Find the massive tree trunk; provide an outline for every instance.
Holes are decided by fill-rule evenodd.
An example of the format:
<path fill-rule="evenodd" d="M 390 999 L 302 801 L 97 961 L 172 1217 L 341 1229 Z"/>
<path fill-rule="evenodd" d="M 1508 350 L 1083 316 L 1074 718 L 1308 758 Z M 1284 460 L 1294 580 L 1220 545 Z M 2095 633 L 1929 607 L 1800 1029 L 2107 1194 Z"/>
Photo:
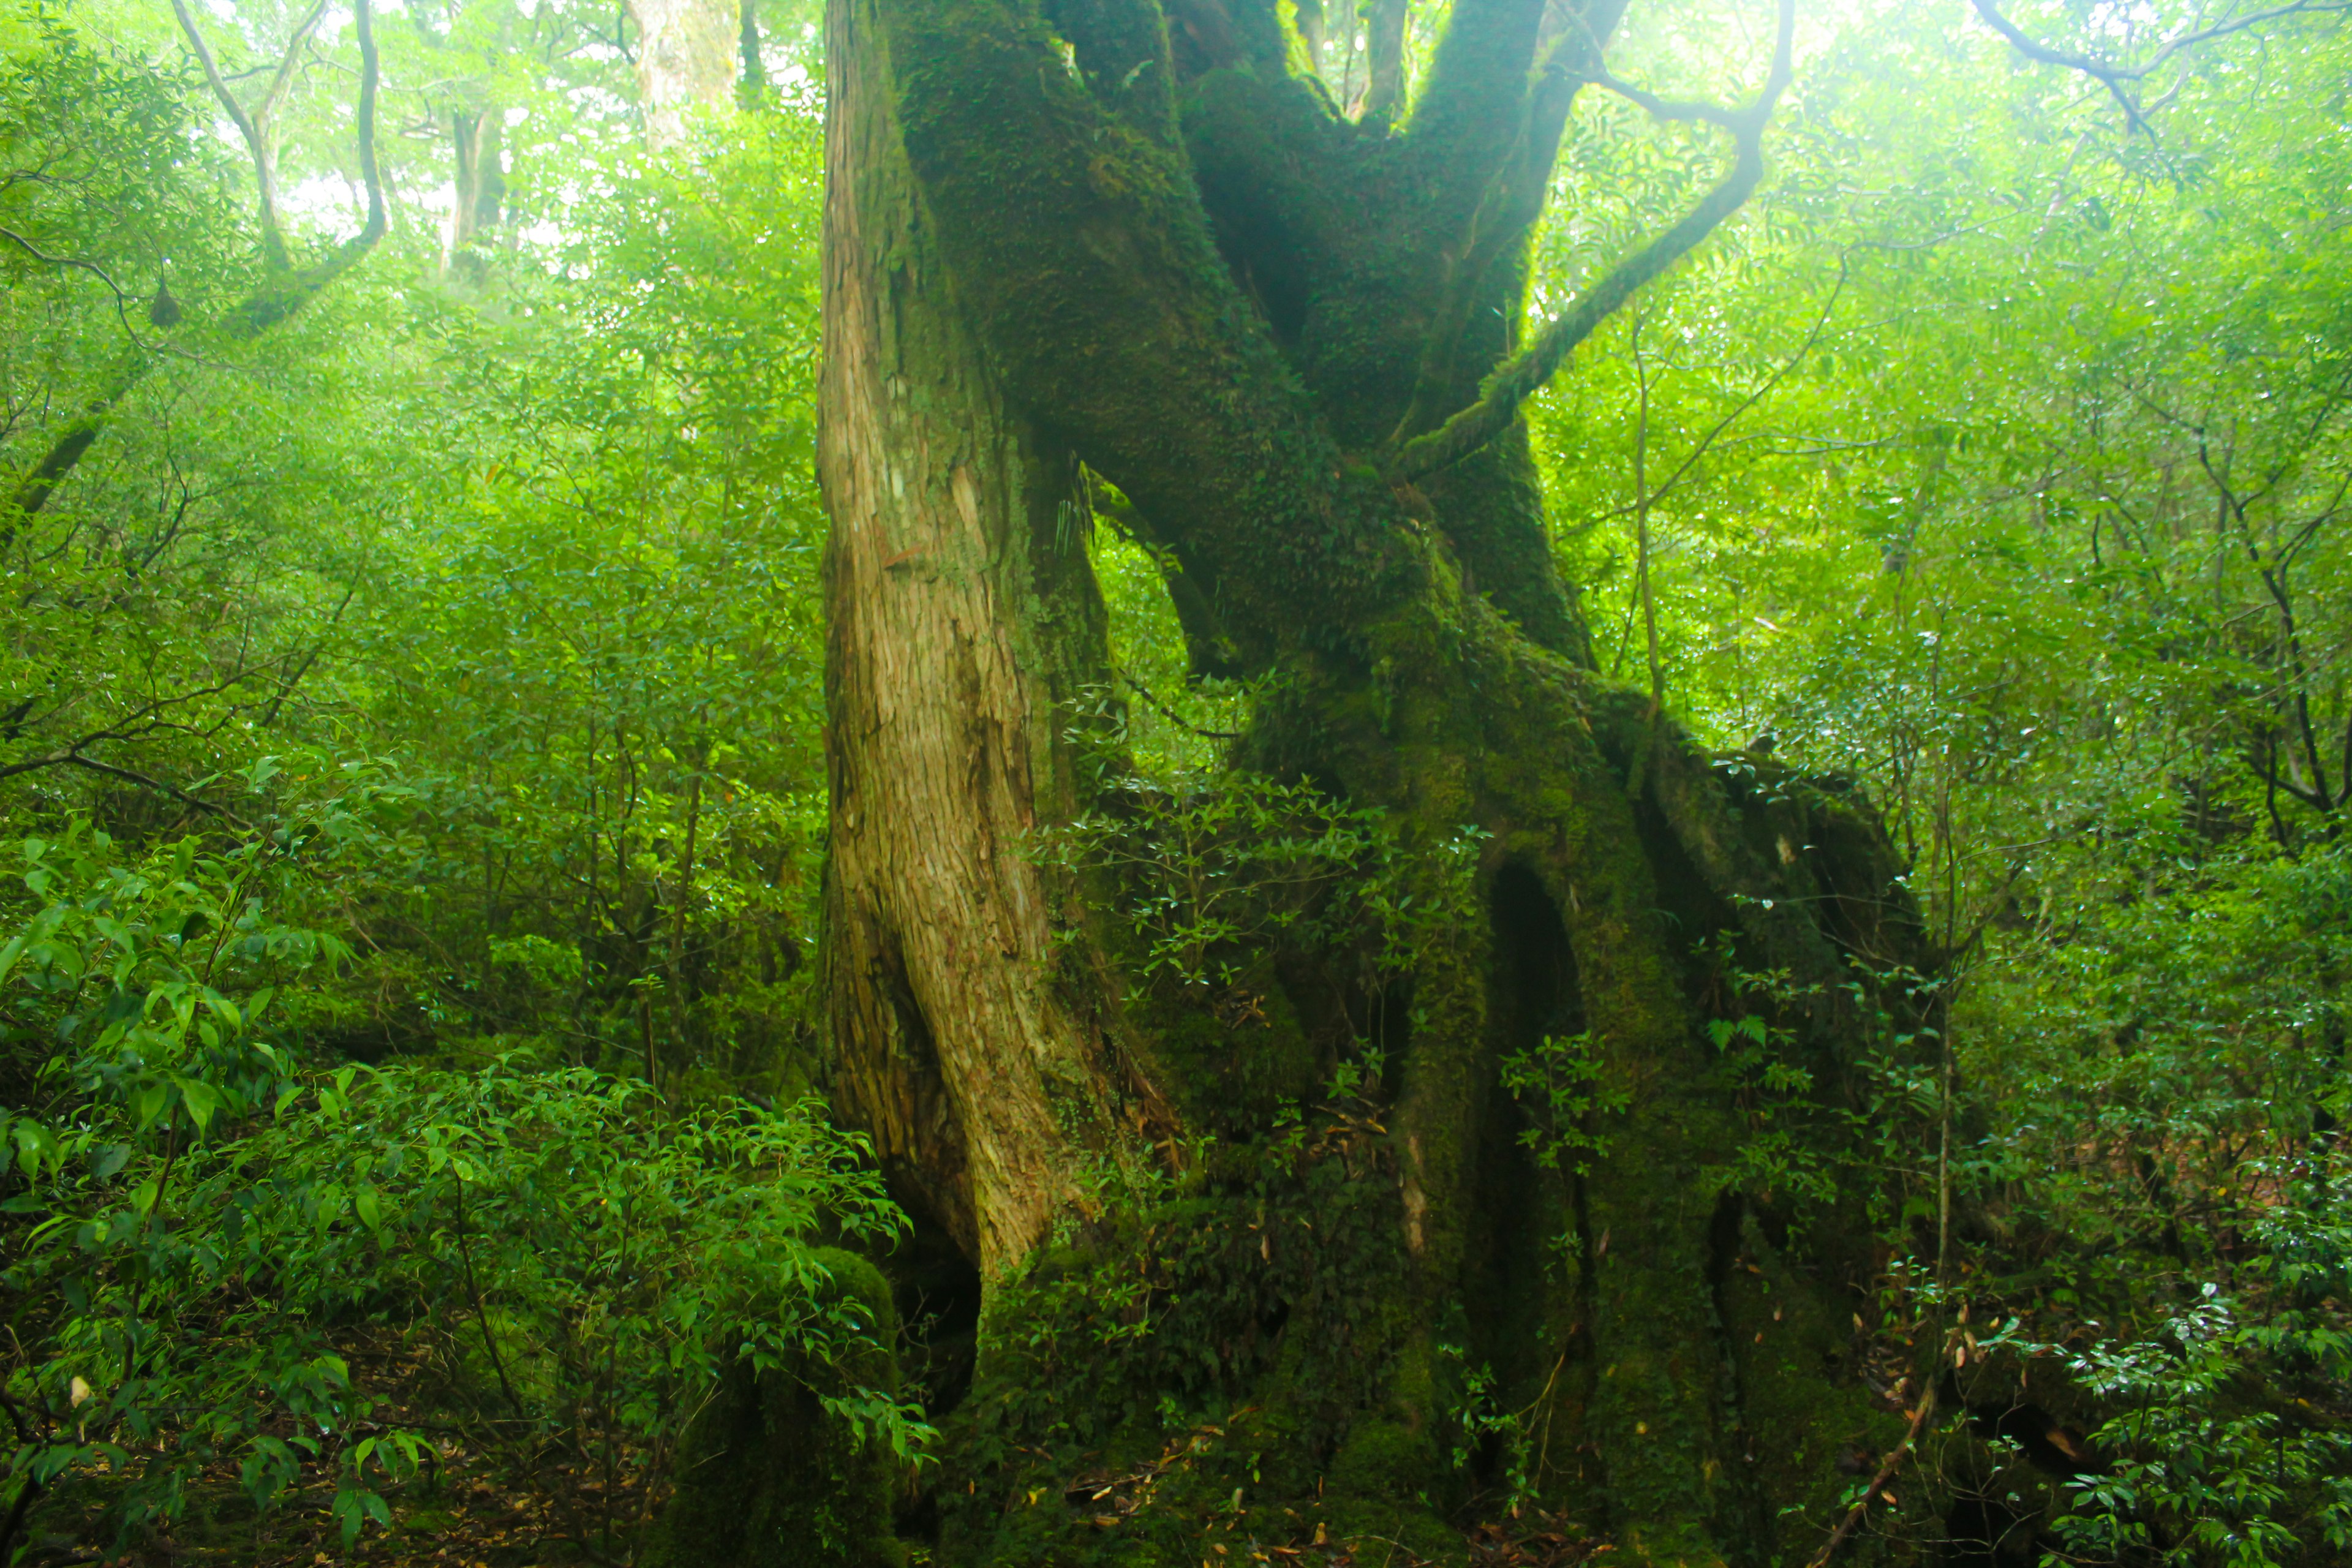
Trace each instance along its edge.
<path fill-rule="evenodd" d="M 1052 889 L 1029 847 L 1033 828 L 1070 807 L 1061 707 L 1106 673 L 1101 605 L 1086 563 L 1075 462 L 1010 407 L 960 314 L 900 146 L 868 7 L 840 5 L 830 18 L 821 478 L 833 521 L 826 560 L 832 831 L 827 888 L 827 992 L 839 1047 L 838 1098 L 874 1139 L 905 1198 L 992 1277 L 1024 1259 L 1077 1191 L 1082 1144 L 1100 1138 L 1112 1100 L 1095 1028 L 1056 978 Z"/>
<path fill-rule="evenodd" d="M 835 0 L 831 10 L 824 400 L 834 803 L 828 966 L 840 1104 L 871 1131 L 898 1186 L 987 1281 L 976 1382 L 954 1415 L 940 1562 L 1196 1562 L 1213 1531 L 1268 1543 L 1397 1540 L 1425 1557 L 1459 1556 L 1463 1510 L 1503 1482 L 1614 1535 L 1627 1562 L 1765 1563 L 1808 1548 L 1842 1484 L 1832 1458 L 1889 1422 L 1853 1373 L 1848 1316 L 1866 1276 L 1852 1201 L 1819 1196 L 1796 1247 L 1792 1168 L 1763 1158 L 1757 1063 L 1723 1049 L 1735 1037 L 1774 1054 L 1779 1114 L 1828 1172 L 1864 1096 L 1853 986 L 1916 945 L 1878 841 L 1836 791 L 1706 755 L 1643 699 L 1595 675 L 1572 593 L 1553 567 L 1525 432 L 1486 374 L 1516 352 L 1525 249 L 1568 107 L 1617 17 L 1607 0 L 1547 20 L 1543 0 L 1459 0 L 1416 102 L 1351 122 L 1290 68 L 1275 6 L 1121 0 Z M 1104 659 L 1077 461 L 1169 554 L 1194 640 L 1274 680 L 1234 763 L 1378 812 L 1412 897 L 1446 908 L 1449 856 L 1470 845 L 1466 917 L 1417 929 L 1408 959 L 1370 961 L 1362 925 L 1228 942 L 1217 985 L 1148 973 L 1116 915 L 1117 877 L 1049 871 L 1037 830 L 1080 809 L 1093 783 L 1063 737 Z M 1716 205 L 1629 262 L 1628 289 L 1689 247 L 1753 185 L 1757 110 Z M 1530 1106 L 1506 1089 L 1503 1061 L 1549 1063 L 1557 1093 Z"/>

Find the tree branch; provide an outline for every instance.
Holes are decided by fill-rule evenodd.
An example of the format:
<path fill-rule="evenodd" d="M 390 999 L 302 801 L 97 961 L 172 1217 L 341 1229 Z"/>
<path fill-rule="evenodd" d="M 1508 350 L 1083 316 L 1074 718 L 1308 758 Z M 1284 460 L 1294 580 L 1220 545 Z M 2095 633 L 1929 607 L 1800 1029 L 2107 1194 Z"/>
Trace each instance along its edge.
<path fill-rule="evenodd" d="M 1649 490 L 1641 504 L 1655 504 L 1677 487 L 1727 428 L 1755 406 L 1811 354 L 1828 324 L 1849 278 L 1850 258 L 1841 253 L 1837 278 L 1810 331 L 1796 349 L 1741 401 L 1709 427 L 1669 476 Z"/>
<path fill-rule="evenodd" d="M 232 329 L 238 336 L 252 337 L 289 317 L 362 260 L 380 240 L 387 229 L 387 216 L 375 142 L 380 69 L 379 54 L 373 29 L 371 0 L 356 0 L 354 6 L 357 39 L 362 58 L 361 81 L 355 116 L 355 136 L 368 214 L 361 230 L 312 267 L 273 280 L 268 279 L 234 318 Z"/>
<path fill-rule="evenodd" d="M 1901 1442 L 1886 1454 L 1862 1495 L 1811 1560 L 1807 1568 L 1826 1568 L 1860 1524 L 1874 1498 L 1889 1484 L 1913 1451 L 1920 1433 L 1933 1416 L 1937 1403 L 1937 1385 L 1932 1377 L 1927 1383 Z M 1949 1338 L 1938 1359 L 1939 1366 L 1950 1354 Z"/>
<path fill-rule="evenodd" d="M 105 284 L 115 296 L 119 310 L 127 309 L 128 297 L 104 268 L 97 264 L 76 258 L 47 255 L 31 240 L 11 229 L 0 226 L 0 237 L 15 244 L 39 261 L 50 266 L 76 268 L 89 272 Z"/>
<path fill-rule="evenodd" d="M 255 168 L 258 195 L 259 222 L 266 263 L 278 269 L 290 265 L 278 216 L 275 162 L 269 137 L 270 119 L 281 100 L 302 45 L 324 15 L 325 0 L 318 0 L 298 24 L 270 84 L 256 110 L 250 114 L 239 104 L 224 77 L 199 26 L 184 0 L 172 0 L 175 15 L 211 89 L 245 140 Z"/>
<path fill-rule="evenodd" d="M 2136 65 L 2120 65 L 2063 50 L 2038 42 L 2001 14 L 1995 0 L 1971 0 L 1976 14 L 2027 58 L 2071 69 L 2101 81 L 2122 108 L 2130 127 L 2154 132 L 2138 107 L 2125 89 L 2124 83 L 2141 80 L 2182 50 L 2269 22 L 2301 15 L 2322 15 L 2352 10 L 2352 4 L 2315 4 L 2304 0 L 2242 16 L 2173 37 L 2161 46 L 2150 58 Z"/>
<path fill-rule="evenodd" d="M 1453 232 L 1508 148 L 1542 34 L 1545 0 L 1454 0 L 1405 132 L 1406 156 L 1422 167 L 1423 182 L 1433 182 L 1429 196 L 1440 210 L 1454 215 L 1438 232 Z M 1622 0 L 1601 0 L 1622 10 Z"/>
<path fill-rule="evenodd" d="M 1332 625 L 1360 624 L 1397 602 L 1426 568 L 1376 469 L 1346 461 L 1299 380 L 1228 272 L 1185 159 L 1108 112 L 1064 64 L 1059 42 L 1020 0 L 899 0 L 882 8 L 897 113 L 909 160 L 965 307 L 1015 401 L 1129 499 L 1202 574 L 1202 584 L 1247 663 Z"/>
<path fill-rule="evenodd" d="M 1165 22 L 1156 0 L 1047 0 L 1045 11 L 1058 33 L 1072 46 L 1074 59 L 1099 104 L 1157 142 L 1172 145 L 1177 136 L 1173 67 Z"/>
<path fill-rule="evenodd" d="M 369 210 L 361 231 L 312 268 L 294 274 L 275 219 L 272 175 L 260 161 L 264 278 L 258 289 L 227 319 L 226 329 L 230 336 L 247 340 L 284 320 L 365 257 L 386 233 L 388 220 L 375 141 L 380 68 L 369 0 L 356 0 L 354 10 L 362 66 L 356 115 L 358 154 Z M 127 372 L 60 435 L 13 497 L 17 517 L 0 516 L 0 549 L 12 542 L 23 518 L 38 512 L 95 441 L 115 405 L 144 377 L 144 365 Z M 231 97 L 184 0 L 173 0 L 215 89 L 253 147 L 260 134 Z M 295 37 L 297 48 L 323 13 L 324 0 L 320 1 Z M 107 278 L 117 297 L 118 312 L 125 310 L 122 292 Z M 70 262 L 95 270 L 92 263 Z"/>
<path fill-rule="evenodd" d="M 70 747 L 0 768 L 0 780 L 60 766 L 76 767 L 128 782 L 169 795 L 202 811 L 226 818 L 231 815 L 224 808 L 199 798 L 180 788 L 127 768 L 93 759 Z"/>
<path fill-rule="evenodd" d="M 1489 283 L 1499 261 L 1513 254 L 1541 216 L 1562 132 L 1577 95 L 1601 68 L 1604 42 L 1624 9 L 1620 0 L 1602 0 L 1580 16 L 1549 46 L 1543 63 L 1523 99 L 1521 122 L 1508 158 L 1496 173 L 1468 222 L 1459 257 L 1451 258 L 1441 298 L 1423 344 L 1412 398 L 1391 439 L 1399 444 L 1433 427 L 1461 395 L 1456 384 L 1463 339 L 1479 301 L 1495 297 Z"/>
<path fill-rule="evenodd" d="M 1435 431 L 1391 443 L 1391 479 L 1409 480 L 1449 466 L 1486 445 L 1515 420 L 1523 403 L 1545 384 L 1576 348 L 1646 283 L 1666 271 L 1745 203 L 1762 179 L 1762 132 L 1790 78 L 1795 0 L 1780 0 L 1773 60 L 1767 82 L 1757 97 L 1738 110 L 1664 100 L 1619 82 L 1596 65 L 1590 79 L 1628 97 L 1662 120 L 1703 120 L 1731 132 L 1737 147 L 1732 171 L 1675 225 L 1622 262 L 1573 306 L 1542 328 L 1531 345 L 1487 377 L 1477 403 L 1454 416 Z"/>

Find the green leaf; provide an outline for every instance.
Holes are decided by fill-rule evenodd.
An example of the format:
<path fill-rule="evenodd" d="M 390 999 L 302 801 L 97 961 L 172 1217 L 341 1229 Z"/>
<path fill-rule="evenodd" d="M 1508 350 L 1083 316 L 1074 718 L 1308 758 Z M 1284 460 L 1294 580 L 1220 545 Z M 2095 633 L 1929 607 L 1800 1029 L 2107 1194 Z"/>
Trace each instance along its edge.
<path fill-rule="evenodd" d="M 208 1131 L 212 1118 L 225 1101 L 222 1092 L 211 1085 L 199 1080 L 175 1075 L 173 1079 L 190 1115 L 199 1131 Z"/>

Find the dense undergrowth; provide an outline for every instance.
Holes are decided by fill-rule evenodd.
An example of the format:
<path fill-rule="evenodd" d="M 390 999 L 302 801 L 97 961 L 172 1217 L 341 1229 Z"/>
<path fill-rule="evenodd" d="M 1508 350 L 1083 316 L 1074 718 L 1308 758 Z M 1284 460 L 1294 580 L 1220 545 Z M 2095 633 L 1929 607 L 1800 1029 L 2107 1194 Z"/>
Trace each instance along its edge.
<path fill-rule="evenodd" d="M 1254 694 L 1197 677 L 1150 554 L 1099 519 L 1092 550 L 1114 616 L 1116 756 L 1093 812 L 1037 847 L 1086 879 L 1178 1051 L 1265 1040 L 1201 1123 L 1276 1121 L 1267 1139 L 1213 1135 L 1063 1237 L 982 1319 L 826 1112 L 812 992 L 825 780 L 812 445 L 820 149 L 805 16 L 767 16 L 772 87 L 651 153 L 603 17 L 558 5 L 385 26 L 386 72 L 420 132 L 385 146 L 397 200 L 382 250 L 267 334 L 227 330 L 261 267 L 245 169 L 162 12 L 131 4 L 0 9 L 0 467 L 16 485 L 95 404 L 104 431 L 38 510 L 0 500 L 6 636 L 0 639 L 0 1298 L 6 1550 L 29 1562 L 171 1550 L 247 1562 L 446 1550 L 506 1563 L 647 1556 L 701 1411 L 763 1409 L 728 1369 L 776 1373 L 884 1467 L 910 1551 L 1190 1552 L 1232 1560 L 1576 1562 L 1597 1542 L 1561 1498 L 1569 1468 L 1467 1332 L 1448 1345 L 1447 1530 L 1315 1506 L 1332 1476 L 1377 1492 L 1390 1434 L 1319 1430 L 1387 1332 L 1377 1237 L 1393 1233 L 1381 1027 L 1412 1003 L 1383 987 L 1464 922 L 1461 844 L 1403 847 L 1360 808 L 1222 770 Z M 1838 1351 L 1874 1424 L 1813 1464 L 1836 1504 L 1803 1524 L 1883 1561 L 2288 1568 L 2352 1552 L 2352 1108 L 2344 985 L 2352 967 L 2352 558 L 2342 540 L 2352 375 L 2345 31 L 2320 20 L 2197 53 L 2148 139 L 2063 72 L 2018 68 L 1947 6 L 1932 26 L 1900 7 L 1819 41 L 1755 216 L 1609 331 L 1531 420 L 1604 668 L 1653 683 L 1750 779 L 1831 775 L 1885 820 L 1942 963 L 1895 974 L 1842 1162 L 1784 1134 L 1822 1114 L 1782 1022 L 1788 980 L 1702 952 L 1737 1003 L 1714 1041 L 1750 1141 L 1727 1154 L 1801 1244 L 1808 1203 L 1866 1215 L 1868 1311 L 1804 1331 Z M 1538 263 L 1558 289 L 1705 171 L 1601 108 L 1577 121 L 1570 180 L 1592 221 L 1556 225 Z M 1615 1113 L 1571 1030 L 1514 1055 L 1502 1079 L 1546 1193 L 1571 1184 Z M 350 233 L 349 37 L 331 25 L 286 110 L 309 253 Z M 441 255 L 453 113 L 503 120 L 508 205 L 461 256 Z M 1304 945 L 1343 955 L 1369 1009 L 1302 1022 L 1281 975 Z M 1686 16 L 1633 41 L 1662 79 L 1708 68 Z M 286 27 L 257 11 L 221 29 L 240 69 L 273 63 Z M 894 1271 L 897 1313 L 863 1295 L 862 1257 Z M 970 1397 L 975 1333 L 1003 1346 Z"/>

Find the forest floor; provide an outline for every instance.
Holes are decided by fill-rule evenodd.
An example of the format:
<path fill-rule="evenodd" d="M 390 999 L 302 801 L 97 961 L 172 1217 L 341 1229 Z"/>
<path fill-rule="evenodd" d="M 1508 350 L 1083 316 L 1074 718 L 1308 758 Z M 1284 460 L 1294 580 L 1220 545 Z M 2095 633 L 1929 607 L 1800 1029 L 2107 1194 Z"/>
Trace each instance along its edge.
<path fill-rule="evenodd" d="M 55 1510 L 23 1560 L 24 1564 L 90 1564 L 104 1568 L 166 1568 L 194 1563 L 249 1564 L 253 1568 L 316 1568 L 348 1563 L 396 1568 L 551 1568 L 621 1561 L 584 1550 L 571 1538 L 556 1499 L 541 1489 L 516 1488 L 502 1467 L 461 1450 L 445 1451 L 438 1483 L 394 1498 L 393 1529 L 372 1529 L 348 1548 L 324 1485 L 298 1489 L 258 1518 L 236 1487 L 233 1470 L 206 1478 L 194 1515 L 174 1530 L 121 1550 L 80 1538 Z M 1522 1521 L 1478 1526 L 1465 1540 L 1467 1560 L 1475 1568 L 1571 1568 L 1605 1563 L 1611 1548 L 1548 1516 L 1531 1515 Z M 1218 1545 L 1205 1561 L 1222 1568 L 1255 1563 L 1315 1568 L 1428 1568 L 1430 1561 L 1385 1540 L 1362 1540 L 1234 1549 Z M 911 1561 L 922 1564 L 928 1556 L 918 1547 Z"/>
<path fill-rule="evenodd" d="M 234 1468 L 224 1464 L 191 1489 L 194 1504 L 179 1525 L 124 1548 L 101 1543 L 96 1528 L 104 1495 L 100 1478 L 53 1504 L 22 1563 L 28 1565 L 92 1564 L 103 1568 L 172 1568 L 198 1563 L 237 1564 L 241 1568 L 317 1568 L 347 1563 L 389 1568 L 552 1568 L 626 1562 L 581 1546 L 568 1520 L 580 1518 L 559 1475 L 552 1485 L 518 1484 L 510 1461 L 445 1441 L 429 1473 L 392 1497 L 393 1528 L 371 1527 L 349 1547 L 331 1508 L 333 1490 L 323 1482 L 294 1489 L 258 1516 L 237 1485 Z M 1473 1568 L 1572 1568 L 1605 1564 L 1611 1548 L 1556 1517 L 1531 1513 L 1521 1520 L 1479 1525 L 1465 1538 L 1465 1555 Z M 1257 1563 L 1317 1568 L 1429 1568 L 1430 1561 L 1385 1540 L 1360 1538 L 1354 1541 L 1202 1547 L 1213 1568 Z M 625 1485 L 616 1501 L 616 1524 L 638 1509 L 641 1500 Z M 927 1563 L 929 1554 L 917 1546 L 910 1562 Z"/>
<path fill-rule="evenodd" d="M 331 1478 L 316 1466 L 265 1510 L 256 1510 L 232 1459 L 208 1467 L 187 1486 L 187 1503 L 173 1527 L 120 1544 L 105 1515 L 122 1481 L 101 1471 L 72 1474 L 57 1487 L 36 1520 L 23 1568 L 184 1568 L 195 1564 L 233 1564 L 239 1568 L 317 1568 L 347 1563 L 385 1568 L 614 1568 L 629 1560 L 625 1545 L 665 1500 L 666 1488 L 646 1496 L 639 1454 L 620 1450 L 609 1468 L 580 1460 L 577 1447 L 540 1436 L 533 1446 L 484 1445 L 477 1436 L 499 1424 L 453 1401 L 454 1369 L 389 1332 L 341 1348 L 376 1405 L 361 1436 L 405 1429 L 430 1444 L 415 1476 L 385 1489 L 392 1525 L 371 1524 L 347 1546 Z M 1611 1548 L 1560 1517 L 1530 1510 L 1522 1517 L 1479 1523 L 1466 1531 L 1459 1559 L 1475 1568 L 1604 1568 Z M 1301 1531 L 1296 1542 L 1202 1541 L 1203 1562 L 1216 1568 L 1261 1563 L 1312 1568 L 1432 1568 L 1430 1561 L 1385 1538 L 1317 1539 Z M 910 1563 L 918 1568 L 929 1562 L 927 1549 L 910 1542 Z M 269 1434 L 286 1441 L 297 1434 L 283 1425 Z"/>

